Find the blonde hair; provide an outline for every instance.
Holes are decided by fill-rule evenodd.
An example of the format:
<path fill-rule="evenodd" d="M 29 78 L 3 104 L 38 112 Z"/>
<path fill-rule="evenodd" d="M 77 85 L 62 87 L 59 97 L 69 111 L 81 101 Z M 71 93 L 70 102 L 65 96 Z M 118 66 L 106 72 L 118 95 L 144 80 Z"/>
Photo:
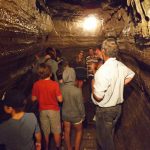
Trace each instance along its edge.
<path fill-rule="evenodd" d="M 117 55 L 118 49 L 118 45 L 115 39 L 113 38 L 109 38 L 105 40 L 104 40 L 102 44 L 102 48 L 105 52 L 105 56 L 106 55 L 110 57 L 116 57 Z"/>

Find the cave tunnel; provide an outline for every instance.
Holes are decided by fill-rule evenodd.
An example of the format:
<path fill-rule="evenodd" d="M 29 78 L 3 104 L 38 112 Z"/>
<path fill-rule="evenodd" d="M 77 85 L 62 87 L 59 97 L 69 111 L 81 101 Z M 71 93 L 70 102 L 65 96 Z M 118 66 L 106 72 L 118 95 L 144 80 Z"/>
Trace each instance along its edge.
<path fill-rule="evenodd" d="M 12 88 L 18 88 L 23 90 L 26 95 L 30 98 L 31 90 L 36 77 L 31 74 L 32 66 L 35 60 L 34 58 L 37 53 L 45 53 L 46 48 L 51 47 L 59 50 L 64 58 L 72 60 L 77 53 L 82 50 L 86 54 L 88 53 L 88 49 L 91 48 L 95 49 L 99 45 L 101 45 L 104 40 L 111 37 L 116 39 L 119 46 L 119 52 L 118 59 L 135 72 L 135 77 L 129 85 L 125 87 L 124 94 L 124 102 L 122 106 L 122 113 L 117 124 L 114 136 L 114 141 L 116 150 L 150 150 L 150 66 L 150 0 L 6 0 L 1 0 L 0 3 L 0 55 L 0 96 L 1 100 L 6 91 Z M 88 122 L 85 126 L 81 144 L 81 150 L 96 150 L 95 127 L 95 123 L 92 118 L 90 118 L 95 108 L 91 103 L 85 102 L 86 113 Z M 8 116 L 3 111 L 3 107 L 1 103 L 0 110 L 0 123 L 4 122 Z M 91 95 L 87 91 L 86 83 L 84 83 L 83 93 L 85 100 L 87 95 Z M 35 108 L 29 104 L 27 111 L 31 111 L 37 113 Z M 5 150 L 4 146 L 0 144 L 0 150 Z M 53 150 L 56 148 L 50 148 Z"/>

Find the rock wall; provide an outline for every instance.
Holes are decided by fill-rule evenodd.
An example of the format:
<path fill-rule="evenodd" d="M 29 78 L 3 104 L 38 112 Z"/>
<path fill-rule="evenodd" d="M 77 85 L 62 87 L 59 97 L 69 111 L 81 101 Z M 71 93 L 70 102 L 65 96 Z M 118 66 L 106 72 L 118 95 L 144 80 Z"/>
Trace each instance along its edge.
<path fill-rule="evenodd" d="M 74 54 L 72 51 L 81 49 L 86 51 L 88 47 L 94 47 L 101 44 L 104 39 L 110 36 L 116 38 L 119 44 L 119 59 L 136 72 L 136 76 L 133 82 L 125 88 L 125 102 L 123 106 L 123 113 L 118 125 L 115 136 L 115 141 L 117 150 L 149 150 L 150 145 L 149 141 L 150 137 L 150 90 L 150 19 L 150 0 L 130 0 L 124 1 L 119 0 L 113 1 L 109 0 L 104 2 L 99 2 L 96 6 L 96 8 L 89 8 L 78 5 L 73 5 L 70 0 L 68 4 L 58 0 L 49 5 L 49 10 L 45 5 L 42 0 L 37 1 L 42 4 L 42 10 L 38 10 L 35 0 L 0 0 L 0 73 L 0 95 L 14 83 L 16 79 L 30 69 L 31 63 L 33 62 L 34 54 L 49 46 L 63 49 L 65 55 Z M 84 18 L 91 14 L 91 13 L 95 15 L 100 22 L 98 28 L 93 32 L 85 31 L 82 27 L 82 22 Z M 49 17 L 45 12 L 51 15 L 51 17 Z M 27 81 L 25 79 L 23 83 Z M 84 1 L 82 1 L 83 6 Z"/>
<path fill-rule="evenodd" d="M 130 41 L 132 40 L 120 40 L 119 44 L 120 46 L 120 58 L 124 63 L 135 71 L 136 75 L 133 82 L 129 85 L 130 86 L 125 87 L 125 93 L 124 91 L 125 101 L 123 107 L 123 112 L 116 131 L 115 140 L 117 150 L 149 150 L 149 145 L 150 131 L 149 127 L 150 123 L 150 79 L 149 81 L 150 73 L 150 53 L 149 48 L 143 49 L 140 48 L 134 45 L 136 44 Z"/>
<path fill-rule="evenodd" d="M 0 94 L 11 85 L 12 81 L 13 83 L 17 77 L 22 74 L 26 72 L 33 61 L 34 55 L 36 53 L 43 48 L 43 44 L 45 43 L 48 33 L 51 32 L 51 31 L 53 27 L 52 22 L 50 16 L 45 13 L 44 12 L 40 13 L 36 6 L 36 1 L 34 0 L 1 0 L 0 3 L 0 66 L 1 70 L 0 79 Z"/>

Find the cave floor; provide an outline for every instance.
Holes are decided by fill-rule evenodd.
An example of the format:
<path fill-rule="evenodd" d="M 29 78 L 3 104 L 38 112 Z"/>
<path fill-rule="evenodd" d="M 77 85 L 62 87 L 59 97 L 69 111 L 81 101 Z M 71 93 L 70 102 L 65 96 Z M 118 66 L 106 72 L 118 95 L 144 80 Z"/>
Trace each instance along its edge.
<path fill-rule="evenodd" d="M 88 125 L 85 129 L 84 127 L 82 140 L 81 145 L 81 149 L 79 150 L 96 150 L 96 142 L 95 135 L 96 131 L 95 133 L 95 126 L 93 122 L 92 124 L 88 124 Z M 66 150 L 64 142 L 62 144 L 62 150 Z M 72 144 L 73 142 L 74 136 L 73 138 L 74 134 L 72 134 Z M 72 145 L 74 145 L 73 143 Z"/>

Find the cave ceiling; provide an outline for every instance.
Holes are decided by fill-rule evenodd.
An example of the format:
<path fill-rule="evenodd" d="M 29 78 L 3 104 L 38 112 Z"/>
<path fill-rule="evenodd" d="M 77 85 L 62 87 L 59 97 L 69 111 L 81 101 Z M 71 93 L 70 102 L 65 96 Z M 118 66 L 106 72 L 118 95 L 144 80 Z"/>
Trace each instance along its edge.
<path fill-rule="evenodd" d="M 150 29 L 150 23 L 149 19 L 150 11 L 150 1 L 148 0 L 141 1 L 135 0 L 108 0 L 104 1 L 100 0 L 57 0 L 47 1 L 46 8 L 48 7 L 50 15 L 53 21 L 53 31 L 49 35 L 49 44 L 52 46 L 61 48 L 72 47 L 83 47 L 94 46 L 101 42 L 105 37 L 112 36 L 118 38 L 122 38 L 127 37 L 134 41 L 138 46 L 149 45 Z M 93 31 L 88 31 L 83 29 L 82 24 L 84 19 L 90 15 L 94 15 L 101 22 L 99 26 Z M 142 40 L 144 44 L 140 42 Z"/>

